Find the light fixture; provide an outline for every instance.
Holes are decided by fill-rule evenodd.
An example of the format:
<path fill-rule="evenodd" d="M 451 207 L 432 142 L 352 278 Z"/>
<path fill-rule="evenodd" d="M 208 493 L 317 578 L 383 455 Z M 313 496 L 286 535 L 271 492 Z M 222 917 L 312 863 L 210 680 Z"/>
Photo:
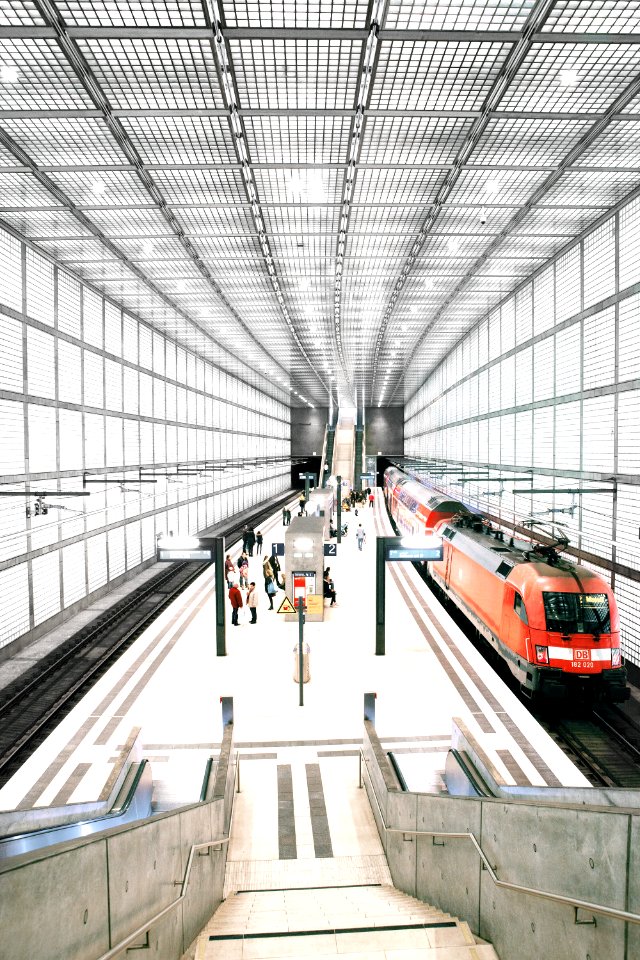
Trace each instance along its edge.
<path fill-rule="evenodd" d="M 145 240 L 142 245 L 142 251 L 145 256 L 151 256 L 154 251 L 154 243 L 150 240 Z"/>
<path fill-rule="evenodd" d="M 450 253 L 455 253 L 459 250 L 460 246 L 460 240 L 456 237 L 450 237 L 447 244 L 447 248 Z"/>
<path fill-rule="evenodd" d="M 494 178 L 491 178 L 485 182 L 484 187 L 484 192 L 489 196 L 493 196 L 497 195 L 500 190 L 500 181 Z"/>
<path fill-rule="evenodd" d="M 94 195 L 98 196 L 102 195 L 105 191 L 106 187 L 105 182 L 98 178 L 93 180 L 91 184 L 91 190 Z"/>
<path fill-rule="evenodd" d="M 7 64 L 3 64 L 0 70 L 1 79 L 3 83 L 12 84 L 18 82 L 19 76 L 19 72 L 16 66 Z"/>
<path fill-rule="evenodd" d="M 562 87 L 575 87 L 578 83 L 578 71 L 571 69 L 565 69 L 560 72 L 559 77 L 559 85 Z"/>

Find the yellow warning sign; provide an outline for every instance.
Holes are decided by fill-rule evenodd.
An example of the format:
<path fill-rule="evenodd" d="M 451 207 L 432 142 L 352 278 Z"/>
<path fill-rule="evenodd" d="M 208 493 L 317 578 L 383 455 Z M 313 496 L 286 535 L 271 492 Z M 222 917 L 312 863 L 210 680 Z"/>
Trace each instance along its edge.
<path fill-rule="evenodd" d="M 306 597 L 306 612 L 309 614 L 321 614 L 323 610 L 324 599 L 323 595 L 309 594 Z"/>
<path fill-rule="evenodd" d="M 285 596 L 276 613 L 286 614 L 295 613 L 296 611 L 290 599 Z"/>

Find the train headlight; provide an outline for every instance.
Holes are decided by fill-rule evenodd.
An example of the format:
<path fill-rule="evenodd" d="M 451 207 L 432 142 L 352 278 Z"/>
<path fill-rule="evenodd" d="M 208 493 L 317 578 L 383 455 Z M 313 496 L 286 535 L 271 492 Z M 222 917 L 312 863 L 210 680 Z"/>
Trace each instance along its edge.
<path fill-rule="evenodd" d="M 617 648 L 611 648 L 611 667 L 621 667 L 621 651 L 619 647 Z"/>
<path fill-rule="evenodd" d="M 536 645 L 535 647 L 536 663 L 541 664 L 549 664 L 548 646 Z"/>

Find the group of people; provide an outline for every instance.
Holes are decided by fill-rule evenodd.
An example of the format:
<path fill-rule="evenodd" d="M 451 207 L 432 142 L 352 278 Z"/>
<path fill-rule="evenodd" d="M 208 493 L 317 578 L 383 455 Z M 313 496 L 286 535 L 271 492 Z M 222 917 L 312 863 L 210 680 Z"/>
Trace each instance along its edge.
<path fill-rule="evenodd" d="M 235 563 L 230 554 L 226 555 L 224 570 L 232 611 L 232 625 L 239 625 L 239 612 L 245 605 L 249 609 L 251 616 L 249 623 L 255 624 L 257 620 L 258 593 L 255 581 L 249 581 L 249 558 L 253 553 L 247 553 L 243 532 L 243 550 Z M 264 588 L 269 601 L 269 611 L 274 609 L 273 600 L 278 588 L 284 590 L 285 586 L 284 581 L 281 576 L 283 572 L 276 554 L 263 557 L 263 565 Z M 262 545 L 262 535 L 258 532 L 255 538 L 256 545 L 259 537 Z"/>
<path fill-rule="evenodd" d="M 284 508 L 282 511 L 283 525 L 286 526 L 290 525 L 291 519 L 291 512 L 288 508 Z"/>
<path fill-rule="evenodd" d="M 253 556 L 254 547 L 257 547 L 258 553 L 262 552 L 263 536 L 260 531 L 254 532 L 253 528 L 245 524 L 242 533 L 243 552 L 247 553 L 249 557 Z"/>

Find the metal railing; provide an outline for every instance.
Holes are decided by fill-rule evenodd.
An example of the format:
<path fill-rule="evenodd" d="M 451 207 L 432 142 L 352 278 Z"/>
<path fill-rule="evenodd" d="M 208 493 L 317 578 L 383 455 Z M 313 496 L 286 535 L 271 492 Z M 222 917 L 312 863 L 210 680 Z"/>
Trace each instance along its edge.
<path fill-rule="evenodd" d="M 387 827 L 367 765 L 367 761 L 361 749 L 359 755 L 359 786 L 362 787 L 362 768 L 364 764 L 378 812 L 381 825 L 386 834 L 391 833 L 400 834 L 404 837 L 431 837 L 434 842 L 436 839 L 447 840 L 461 839 L 470 841 L 481 859 L 483 869 L 487 871 L 494 884 L 500 888 L 574 907 L 574 921 L 579 924 L 590 923 L 595 924 L 595 919 L 588 921 L 578 920 L 578 911 L 581 910 L 640 925 L 640 915 L 638 914 L 550 892 L 500 879 L 492 866 L 475 835 L 471 832 L 456 832 L 417 830 L 407 830 L 399 828 Z"/>
<path fill-rule="evenodd" d="M 112 960 L 125 950 L 132 947 L 135 941 L 144 934 L 146 936 L 145 943 L 136 945 L 134 949 L 142 949 L 149 946 L 148 937 L 150 928 L 185 900 L 189 883 L 192 866 L 195 855 L 206 856 L 210 855 L 201 853 L 204 849 L 219 848 L 229 843 L 231 833 L 235 804 L 232 805 L 228 834 L 215 839 L 191 845 L 183 879 L 174 881 L 174 885 L 182 888 L 179 896 L 149 918 L 133 932 L 96 960 Z M 240 792 L 239 756 L 236 751 L 236 770 L 234 778 L 234 792 Z"/>

